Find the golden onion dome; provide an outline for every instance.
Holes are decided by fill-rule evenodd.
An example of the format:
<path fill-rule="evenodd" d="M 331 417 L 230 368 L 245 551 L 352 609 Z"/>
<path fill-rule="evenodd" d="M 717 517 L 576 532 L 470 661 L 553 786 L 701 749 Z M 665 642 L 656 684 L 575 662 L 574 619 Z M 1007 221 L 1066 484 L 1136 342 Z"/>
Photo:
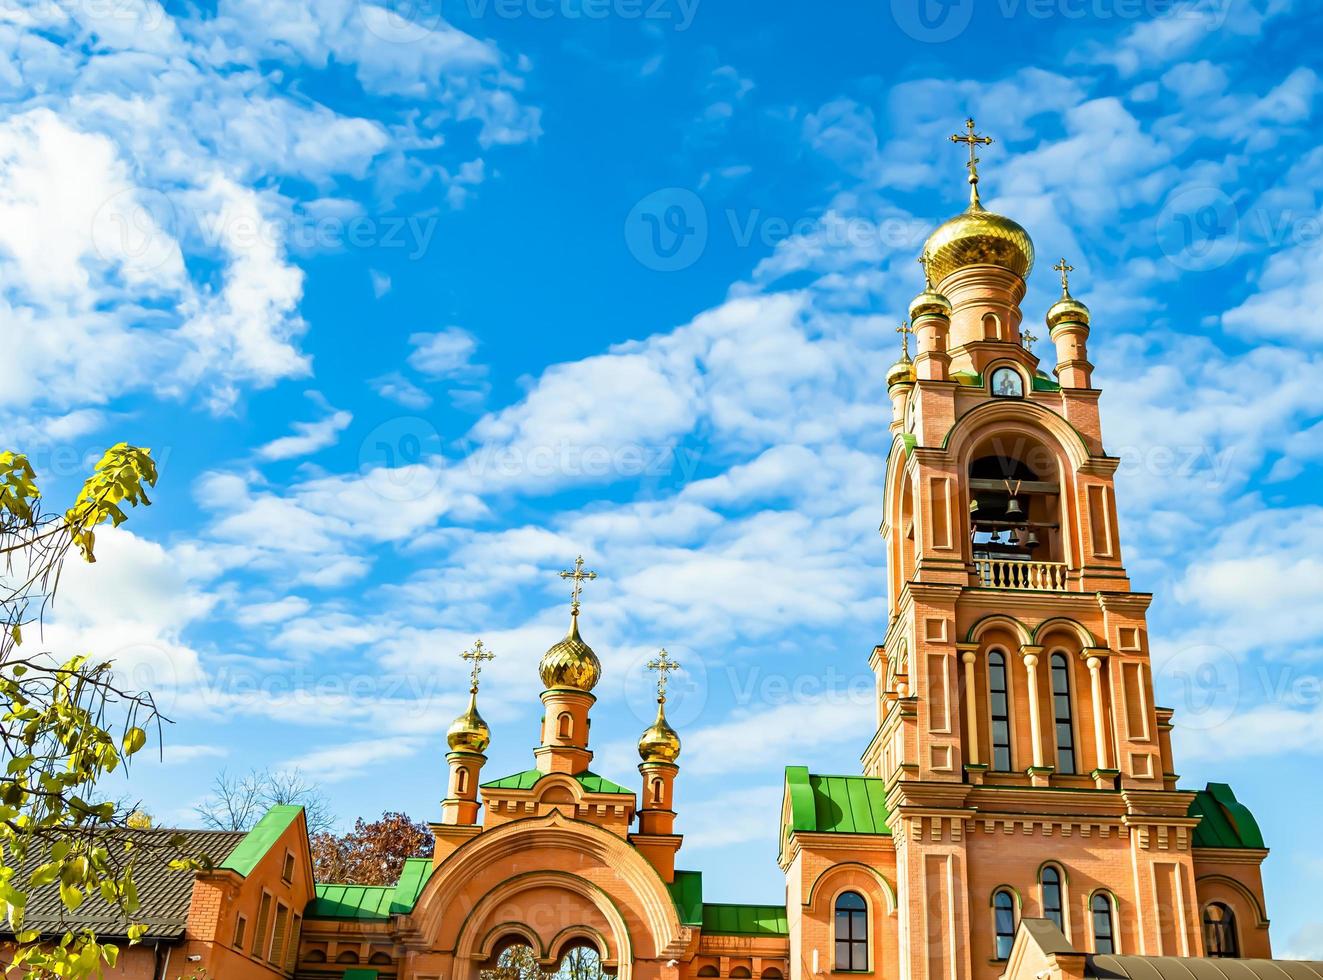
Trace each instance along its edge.
<path fill-rule="evenodd" d="M 571 626 L 566 636 L 546 651 L 539 664 L 539 673 L 545 689 L 568 688 L 588 692 L 596 686 L 601 676 L 601 663 L 594 651 L 583 641 L 579 633 L 577 615 L 572 615 Z"/>
<path fill-rule="evenodd" d="M 489 746 L 491 739 L 489 726 L 476 710 L 476 689 L 472 689 L 467 710 L 453 721 L 447 732 L 447 741 L 451 750 L 478 753 L 482 753 Z"/>
<path fill-rule="evenodd" d="M 664 712 L 665 698 L 659 698 L 657 717 L 652 726 L 645 730 L 639 739 L 638 746 L 640 756 L 645 763 L 674 763 L 680 754 L 681 748 L 681 741 L 678 735 L 667 722 Z"/>
<path fill-rule="evenodd" d="M 915 382 L 917 376 L 913 362 L 908 358 L 902 358 L 889 369 L 886 380 L 888 388 L 903 384 L 911 384 Z"/>
<path fill-rule="evenodd" d="M 1033 267 L 1035 253 L 1032 241 L 1026 230 L 1012 219 L 986 210 L 975 202 L 964 212 L 941 225 L 930 237 L 924 247 L 927 268 L 932 282 L 939 285 L 949 276 L 960 269 L 976 265 L 994 265 L 1025 279 Z"/>
<path fill-rule="evenodd" d="M 1066 293 L 1059 301 L 1050 308 L 1047 314 L 1047 323 L 1050 329 L 1054 329 L 1062 323 L 1073 322 L 1088 325 L 1090 321 L 1090 312 L 1087 306 Z"/>
<path fill-rule="evenodd" d="M 912 302 L 909 309 L 911 321 L 915 321 L 923 316 L 936 314 L 942 316 L 949 317 L 952 310 L 950 299 L 930 287 L 915 298 Z"/>

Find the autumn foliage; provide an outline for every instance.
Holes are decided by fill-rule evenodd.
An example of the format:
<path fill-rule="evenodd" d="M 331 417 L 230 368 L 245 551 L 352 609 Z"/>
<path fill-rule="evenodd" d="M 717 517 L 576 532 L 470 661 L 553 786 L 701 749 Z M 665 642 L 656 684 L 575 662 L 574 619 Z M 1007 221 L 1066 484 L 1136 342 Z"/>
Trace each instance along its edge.
<path fill-rule="evenodd" d="M 325 832 L 314 835 L 311 840 L 315 877 L 320 882 L 351 883 L 369 885 L 393 885 L 398 881 L 405 859 L 430 856 L 434 838 L 425 824 L 411 820 L 405 813 L 385 812 L 380 819 L 369 822 L 358 819 L 352 831 L 342 835 Z"/>

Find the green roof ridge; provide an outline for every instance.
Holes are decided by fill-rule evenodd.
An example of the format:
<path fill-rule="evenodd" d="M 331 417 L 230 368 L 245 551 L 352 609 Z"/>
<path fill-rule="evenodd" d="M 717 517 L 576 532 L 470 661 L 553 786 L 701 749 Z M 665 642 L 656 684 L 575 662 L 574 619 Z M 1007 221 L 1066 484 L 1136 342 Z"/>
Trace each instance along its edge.
<path fill-rule="evenodd" d="M 702 907 L 702 923 L 704 932 L 719 935 L 785 935 L 789 934 L 787 913 L 785 905 L 729 903 L 704 903 Z"/>
<path fill-rule="evenodd" d="M 271 847 L 303 811 L 303 807 L 295 805 L 278 805 L 270 808 L 240 842 L 220 867 L 225 870 L 232 870 L 245 877 L 249 875 Z"/>
<path fill-rule="evenodd" d="M 525 790 L 533 788 L 540 780 L 552 774 L 543 772 L 537 769 L 531 769 L 506 776 L 481 784 L 482 789 L 512 789 Z M 632 790 L 588 770 L 572 775 L 588 792 L 598 793 L 635 795 Z"/>
<path fill-rule="evenodd" d="M 806 767 L 786 767 L 786 792 L 790 799 L 790 831 L 891 835 L 884 781 L 876 777 L 810 774 Z"/>
<path fill-rule="evenodd" d="M 1251 849 L 1262 849 L 1266 847 L 1260 827 L 1249 809 L 1239 802 L 1228 783 L 1208 783 L 1204 790 L 1198 790 L 1187 815 L 1201 818 L 1193 833 L 1193 846 L 1200 847 Z"/>

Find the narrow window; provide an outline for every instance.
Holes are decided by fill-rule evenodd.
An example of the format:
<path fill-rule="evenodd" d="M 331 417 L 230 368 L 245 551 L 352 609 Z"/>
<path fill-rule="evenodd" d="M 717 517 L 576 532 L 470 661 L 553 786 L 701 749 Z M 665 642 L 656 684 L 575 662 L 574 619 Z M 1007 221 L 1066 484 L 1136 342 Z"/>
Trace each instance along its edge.
<path fill-rule="evenodd" d="M 292 921 L 286 961 L 284 968 L 286 972 L 291 973 L 295 971 L 297 964 L 301 934 L 301 916 L 295 914 Z"/>
<path fill-rule="evenodd" d="M 273 924 L 271 946 L 267 958 L 271 963 L 279 965 L 283 964 L 289 912 L 289 907 L 282 903 L 278 903 Z"/>
<path fill-rule="evenodd" d="M 1044 917 L 1050 920 L 1060 929 L 1064 932 L 1063 899 L 1062 877 L 1060 872 L 1055 866 L 1049 865 L 1043 868 L 1040 878 L 1041 893 Z"/>
<path fill-rule="evenodd" d="M 263 892 L 260 902 L 252 950 L 252 956 L 261 957 L 267 938 L 267 931 L 270 913 L 271 897 L 269 893 Z"/>
<path fill-rule="evenodd" d="M 247 923 L 247 917 L 238 914 L 234 931 L 233 946 L 242 952 L 245 938 Z"/>
<path fill-rule="evenodd" d="M 1075 754 L 1069 667 L 1067 656 L 1058 652 L 1051 657 L 1051 672 L 1057 748 L 1057 772 L 1071 774 L 1076 773 L 1076 758 Z"/>
<path fill-rule="evenodd" d="M 569 740 L 572 736 L 573 720 L 570 714 L 567 712 L 561 714 L 558 718 L 558 738 Z"/>
<path fill-rule="evenodd" d="M 461 767 L 457 769 L 456 784 L 456 792 L 459 797 L 467 794 L 469 786 L 469 771 L 467 767 Z"/>
<path fill-rule="evenodd" d="M 868 956 L 867 907 L 863 898 L 855 892 L 844 892 L 838 898 L 835 905 L 835 970 L 862 972 L 868 970 Z"/>
<path fill-rule="evenodd" d="M 1002 651 L 994 651 L 989 654 L 988 663 L 989 691 L 991 723 L 992 762 L 994 771 L 1009 772 L 1012 768 L 1006 659 Z"/>
<path fill-rule="evenodd" d="M 996 959 L 1005 961 L 1009 958 L 1015 938 L 1015 905 L 1013 895 L 1007 890 L 1003 889 L 996 892 L 993 897 L 995 944 Z"/>
<path fill-rule="evenodd" d="M 1231 908 L 1222 903 L 1212 903 L 1205 907 L 1203 918 L 1207 956 L 1219 958 L 1238 958 L 1240 954 L 1235 915 Z"/>
<path fill-rule="evenodd" d="M 664 786 L 662 779 L 654 779 L 651 784 L 651 799 L 653 804 L 660 804 L 663 802 Z"/>
<path fill-rule="evenodd" d="M 295 858 L 292 852 L 286 852 L 282 872 L 282 881 L 287 884 L 292 883 L 293 879 L 295 864 Z"/>
<path fill-rule="evenodd" d="M 1094 952 L 1100 954 L 1112 954 L 1116 953 L 1115 944 L 1113 908 L 1111 899 L 1105 894 L 1100 892 L 1094 895 L 1091 905 L 1094 939 Z"/>

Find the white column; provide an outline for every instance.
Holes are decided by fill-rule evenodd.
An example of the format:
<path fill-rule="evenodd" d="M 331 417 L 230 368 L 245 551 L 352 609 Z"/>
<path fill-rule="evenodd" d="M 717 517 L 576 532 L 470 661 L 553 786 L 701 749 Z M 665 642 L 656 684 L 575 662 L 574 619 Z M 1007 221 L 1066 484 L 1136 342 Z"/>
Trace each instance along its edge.
<path fill-rule="evenodd" d="M 975 666 L 977 653 L 973 651 L 965 651 L 962 655 L 965 682 L 964 697 L 966 708 L 969 742 L 967 754 L 969 763 L 976 766 L 980 763 L 979 750 L 978 701 L 975 684 Z"/>
<path fill-rule="evenodd" d="M 1026 668 L 1031 730 L 1033 765 L 1036 769 L 1045 768 L 1037 671 L 1039 659 L 1037 652 L 1040 648 L 1032 648 L 1033 652 L 1023 652 L 1032 649 L 1027 647 L 1022 650 L 1023 662 Z"/>
<path fill-rule="evenodd" d="M 1109 769 L 1109 755 L 1107 750 L 1106 723 L 1104 712 L 1101 673 L 1102 659 L 1096 656 L 1089 656 L 1086 662 L 1090 675 L 1092 699 L 1097 768 L 1102 769 Z"/>

